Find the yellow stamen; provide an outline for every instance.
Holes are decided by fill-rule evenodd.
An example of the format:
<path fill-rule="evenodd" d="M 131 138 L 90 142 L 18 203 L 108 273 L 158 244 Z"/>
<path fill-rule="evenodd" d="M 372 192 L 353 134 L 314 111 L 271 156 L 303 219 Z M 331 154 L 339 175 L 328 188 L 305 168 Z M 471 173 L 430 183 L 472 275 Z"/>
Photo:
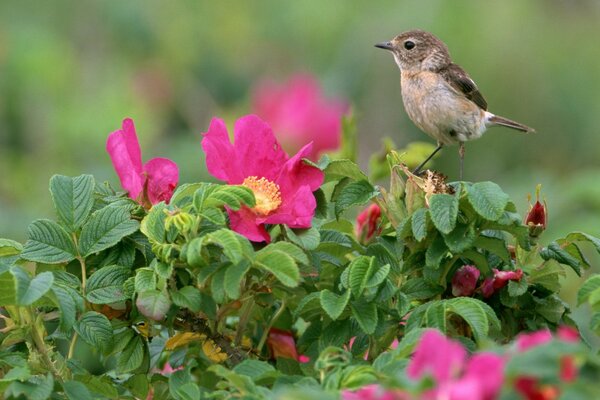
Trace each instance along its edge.
<path fill-rule="evenodd" d="M 259 178 L 256 176 L 249 176 L 244 180 L 242 184 L 253 191 L 256 202 L 255 206 L 252 210 L 258 214 L 263 216 L 267 216 L 278 208 L 282 203 L 279 185 L 263 177 Z"/>

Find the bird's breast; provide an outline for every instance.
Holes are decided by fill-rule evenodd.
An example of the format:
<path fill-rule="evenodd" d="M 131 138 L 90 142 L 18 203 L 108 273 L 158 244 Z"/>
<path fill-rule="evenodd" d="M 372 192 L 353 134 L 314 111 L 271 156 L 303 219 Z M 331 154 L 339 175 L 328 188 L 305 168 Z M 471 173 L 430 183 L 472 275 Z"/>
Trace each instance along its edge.
<path fill-rule="evenodd" d="M 406 112 L 415 125 L 431 137 L 444 144 L 448 144 L 475 139 L 481 136 L 485 128 L 483 111 L 477 105 L 455 90 L 438 73 L 427 71 L 402 71 L 401 78 L 402 97 Z"/>

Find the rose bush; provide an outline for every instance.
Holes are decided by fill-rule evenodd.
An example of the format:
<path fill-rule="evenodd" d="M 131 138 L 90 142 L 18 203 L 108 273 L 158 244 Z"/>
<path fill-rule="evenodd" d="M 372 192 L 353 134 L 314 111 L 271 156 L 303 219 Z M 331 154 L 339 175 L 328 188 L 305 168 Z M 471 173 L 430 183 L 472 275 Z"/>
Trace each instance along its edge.
<path fill-rule="evenodd" d="M 253 115 L 237 120 L 232 143 L 223 121 L 214 118 L 197 147 L 205 149 L 208 172 L 225 183 L 178 183 L 177 166 L 171 161 L 157 158 L 143 165 L 132 120 L 125 119 L 122 129 L 109 135 L 107 147 L 125 193 L 86 175 L 71 177 L 56 175 L 50 181 L 50 197 L 56 209 L 56 219 L 39 219 L 30 224 L 26 244 L 0 238 L 0 341 L 0 386 L 5 398 L 47 399 L 52 398 L 195 399 L 199 398 L 296 399 L 406 399 L 597 398 L 600 394 L 596 384 L 600 371 L 599 358 L 578 335 L 567 305 L 558 295 L 566 268 L 579 275 L 591 265 L 580 249 L 581 242 L 600 251 L 600 239 L 578 231 L 552 241 L 544 241 L 543 232 L 547 225 L 546 207 L 537 202 L 524 219 L 517 212 L 517 205 L 493 182 L 450 182 L 430 170 L 423 176 L 412 175 L 393 150 L 388 154 L 390 185 L 377 187 L 352 160 L 323 157 L 316 163 L 307 158 L 312 151 L 309 142 L 290 158 L 281 148 L 268 123 Z M 590 277 L 579 290 L 578 304 L 588 303 L 598 313 L 600 275 Z M 588 328 L 599 334 L 600 318 L 595 313 Z M 365 209 L 354 223 L 353 209 Z"/>

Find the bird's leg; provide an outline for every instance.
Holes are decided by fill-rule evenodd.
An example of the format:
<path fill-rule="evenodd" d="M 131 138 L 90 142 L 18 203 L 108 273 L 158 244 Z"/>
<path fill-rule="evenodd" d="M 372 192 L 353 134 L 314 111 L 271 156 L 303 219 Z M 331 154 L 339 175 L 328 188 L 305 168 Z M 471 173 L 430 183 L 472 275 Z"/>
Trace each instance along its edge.
<path fill-rule="evenodd" d="M 421 170 L 424 166 L 438 151 L 442 149 L 443 146 L 444 145 L 438 142 L 438 145 L 436 149 L 419 165 L 413 172 L 414 175 L 418 175 L 421 171 Z"/>
<path fill-rule="evenodd" d="M 463 178 L 463 171 L 464 161 L 465 149 L 464 142 L 460 142 L 459 147 L 460 168 L 459 173 L 459 178 L 462 182 Z"/>

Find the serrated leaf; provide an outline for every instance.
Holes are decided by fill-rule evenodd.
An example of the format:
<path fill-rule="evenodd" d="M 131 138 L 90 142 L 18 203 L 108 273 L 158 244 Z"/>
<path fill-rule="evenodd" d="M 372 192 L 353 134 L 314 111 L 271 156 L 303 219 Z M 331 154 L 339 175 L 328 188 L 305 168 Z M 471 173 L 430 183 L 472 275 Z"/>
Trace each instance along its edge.
<path fill-rule="evenodd" d="M 149 318 L 157 321 L 161 321 L 169 310 L 171 305 L 171 302 L 167 293 L 157 290 L 150 290 L 138 294 L 136 305 L 141 314 Z"/>
<path fill-rule="evenodd" d="M 194 312 L 199 312 L 201 309 L 202 301 L 202 297 L 200 291 L 196 287 L 190 286 L 186 286 L 175 292 L 171 292 L 171 296 L 174 304 L 180 307 L 188 308 L 190 310 Z"/>
<path fill-rule="evenodd" d="M 571 255 L 565 250 L 556 242 L 551 242 L 547 247 L 542 249 L 539 253 L 541 257 L 545 260 L 553 259 L 562 264 L 568 265 L 575 271 L 578 276 L 581 276 L 581 264 L 579 260 Z"/>
<path fill-rule="evenodd" d="M 94 348 L 98 349 L 102 352 L 110 351 L 113 343 L 113 330 L 110 322 L 106 316 L 94 311 L 88 311 L 80 317 L 80 319 L 75 323 L 74 328 L 75 330 L 84 341 Z"/>
<path fill-rule="evenodd" d="M 491 221 L 497 221 L 503 214 L 509 200 L 509 196 L 495 183 L 487 181 L 488 182 L 479 182 L 472 185 L 467 189 L 467 197 L 476 212 L 483 217 Z"/>
<path fill-rule="evenodd" d="M 28 240 L 25 245 L 20 257 L 26 260 L 31 261 L 50 264 L 54 264 L 68 262 L 76 258 L 77 252 L 74 242 L 67 232 L 60 225 L 53 221 L 44 219 L 40 219 L 35 221 L 28 226 Z"/>
<path fill-rule="evenodd" d="M 246 359 L 237 365 L 233 368 L 233 372 L 250 377 L 255 382 L 259 380 L 263 377 L 277 372 L 275 368 L 267 362 L 250 359 Z"/>
<path fill-rule="evenodd" d="M 427 234 L 427 230 L 428 210 L 425 208 L 420 208 L 412 214 L 411 223 L 412 232 L 415 239 L 419 242 L 425 238 Z"/>
<path fill-rule="evenodd" d="M 479 342 L 485 339 L 488 335 L 490 323 L 486 312 L 480 303 L 483 303 L 477 299 L 466 297 L 460 297 L 446 301 L 447 310 L 458 315 L 469 324 L 472 330 L 475 340 Z"/>
<path fill-rule="evenodd" d="M 403 293 L 407 295 L 410 300 L 423 300 L 428 299 L 439 294 L 443 292 L 443 287 L 427 282 L 424 278 L 413 278 L 406 281 L 400 288 Z"/>
<path fill-rule="evenodd" d="M 31 376 L 26 382 L 14 381 L 12 382 L 3 395 L 6 398 L 22 398 L 24 397 L 29 400 L 46 400 L 51 396 L 54 386 L 54 380 L 50 372 L 46 376 L 42 375 L 37 375 Z"/>
<path fill-rule="evenodd" d="M 94 273 L 88 280 L 86 290 L 86 298 L 90 303 L 97 304 L 108 304 L 125 300 L 128 298 L 125 294 L 123 288 L 123 284 L 129 277 L 131 272 L 129 268 L 115 265 L 101 268 Z"/>
<path fill-rule="evenodd" d="M 527 292 L 528 286 L 526 279 L 522 279 L 518 281 L 512 281 L 512 280 L 508 282 L 508 290 L 509 296 L 513 297 L 517 297 L 522 295 Z"/>
<path fill-rule="evenodd" d="M 443 235 L 445 243 L 451 252 L 455 253 L 460 253 L 472 247 L 474 244 L 476 237 L 476 233 L 473 225 L 458 224 L 453 231 L 448 234 Z"/>
<path fill-rule="evenodd" d="M 331 160 L 323 171 L 325 175 L 325 182 L 337 180 L 344 178 L 350 178 L 356 181 L 367 180 L 367 176 L 365 175 L 357 164 L 350 160 L 347 159 Z"/>
<path fill-rule="evenodd" d="M 286 237 L 293 243 L 306 250 L 312 250 L 316 249 L 319 245 L 320 241 L 320 235 L 319 230 L 313 227 L 306 229 L 292 229 L 284 225 L 285 233 Z"/>
<path fill-rule="evenodd" d="M 255 264 L 259 267 L 271 273 L 284 285 L 290 287 L 295 287 L 299 284 L 300 278 L 300 273 L 295 261 L 291 256 L 281 251 L 275 250 L 265 254 L 257 254 L 255 260 Z"/>
<path fill-rule="evenodd" d="M 320 304 L 323 309 L 329 316 L 333 320 L 335 320 L 341 315 L 349 301 L 351 292 L 348 289 L 344 294 L 338 295 L 327 289 L 325 289 L 320 292 Z"/>
<path fill-rule="evenodd" d="M 594 244 L 593 245 L 598 253 L 600 253 L 600 239 L 588 234 L 581 232 L 572 232 L 565 237 L 565 240 L 570 242 L 577 241 L 590 242 L 588 243 Z"/>
<path fill-rule="evenodd" d="M 110 247 L 116 244 L 124 237 L 129 235 L 138 230 L 140 225 L 138 221 L 131 219 L 129 207 L 118 207 L 109 205 L 93 213 L 87 223 L 83 226 L 79 243 L 80 253 L 85 257 Z"/>
<path fill-rule="evenodd" d="M 435 328 L 445 333 L 447 332 L 447 311 L 445 304 L 442 300 L 441 302 L 432 302 L 426 310 L 424 314 L 422 324 L 426 327 Z"/>
<path fill-rule="evenodd" d="M 16 297 L 17 287 L 15 278 L 9 269 L 0 274 L 0 288 L 3 288 L 0 291 L 0 306 L 15 305 L 17 300 L 16 301 Z"/>
<path fill-rule="evenodd" d="M 251 249 L 251 246 L 246 238 L 228 229 L 219 229 L 219 230 L 209 233 L 202 237 L 203 243 L 204 245 L 213 244 L 221 247 L 225 256 L 233 263 L 239 263 L 243 258 L 246 252 Z"/>
<path fill-rule="evenodd" d="M 351 182 L 342 189 L 335 200 L 335 214 L 337 219 L 345 210 L 352 206 L 359 205 L 363 205 L 373 198 L 379 195 L 379 192 L 372 184 L 365 180 L 355 182 Z"/>
<path fill-rule="evenodd" d="M 444 234 L 450 233 L 455 227 L 458 214 L 458 208 L 459 204 L 458 197 L 454 195 L 444 194 L 433 194 L 429 200 L 429 213 L 432 221 L 437 229 Z"/>
<path fill-rule="evenodd" d="M 240 297 L 241 283 L 246 273 L 250 268 L 251 264 L 247 261 L 243 261 L 241 262 L 227 267 L 224 278 L 224 286 L 225 292 L 230 299 L 235 300 Z"/>
<path fill-rule="evenodd" d="M 135 281 L 135 292 L 141 292 L 156 289 L 157 279 L 155 272 L 150 268 L 140 268 L 136 270 Z"/>
<path fill-rule="evenodd" d="M 193 199 L 194 193 L 203 186 L 207 183 L 186 183 L 178 186 L 172 196 L 170 200 L 170 204 L 182 208 L 186 205 L 191 203 Z"/>
<path fill-rule="evenodd" d="M 368 303 L 364 301 L 358 301 L 351 304 L 352 314 L 355 319 L 358 323 L 360 327 L 366 334 L 370 335 L 374 333 L 377 326 L 378 321 L 378 317 L 376 304 L 372 302 Z"/>
<path fill-rule="evenodd" d="M 20 254 L 23 249 L 23 245 L 20 243 L 10 239 L 0 238 L 0 257 L 5 257 L 12 256 Z"/>
<path fill-rule="evenodd" d="M 56 304 L 60 312 L 60 323 L 59 327 L 62 332 L 68 332 L 72 327 L 75 322 L 77 309 L 76 302 L 71 293 L 70 292 L 74 290 L 55 283 L 51 289 L 56 299 Z"/>
<path fill-rule="evenodd" d="M 153 206 L 148 213 L 143 219 L 140 226 L 141 231 L 148 239 L 152 243 L 164 243 L 165 241 L 166 230 L 165 225 L 167 214 L 165 212 L 167 206 L 162 202 Z"/>
<path fill-rule="evenodd" d="M 579 306 L 586 302 L 592 293 L 600 292 L 600 274 L 592 276 L 586 280 L 580 288 L 577 294 L 577 305 Z"/>
<path fill-rule="evenodd" d="M 69 400 L 92 400 L 92 396 L 86 385 L 78 381 L 71 380 L 63 382 L 63 387 L 65 394 Z"/>
<path fill-rule="evenodd" d="M 566 305 L 555 293 L 549 296 L 542 299 L 535 299 L 537 304 L 535 307 L 535 311 L 543 317 L 549 321 L 553 323 L 559 323 L 562 317 L 566 310 Z"/>
<path fill-rule="evenodd" d="M 507 248 L 504 240 L 492 237 L 482 236 L 478 236 L 474 242 L 474 246 L 488 251 L 493 254 L 499 257 L 504 263 L 510 264 L 511 262 L 510 254 Z"/>
<path fill-rule="evenodd" d="M 95 183 L 92 175 L 83 175 L 73 178 L 61 175 L 54 175 L 50 180 L 50 190 L 59 221 L 71 232 L 75 232 L 84 223 L 92 208 L 94 199 L 93 194 Z"/>
<path fill-rule="evenodd" d="M 280 251 L 285 253 L 291 256 L 298 263 L 306 265 L 309 265 L 309 261 L 307 256 L 305 252 L 299 247 L 291 243 L 282 241 L 280 242 L 272 243 L 257 252 L 257 254 L 267 254 L 273 251 Z"/>
<path fill-rule="evenodd" d="M 440 234 L 436 234 L 436 236 L 428 247 L 426 251 L 425 258 L 426 266 L 432 268 L 437 269 L 439 266 L 443 258 L 447 255 L 449 250 L 445 243 L 443 238 Z"/>
<path fill-rule="evenodd" d="M 132 337 L 127 343 L 123 349 L 117 360 L 117 370 L 121 373 L 125 373 L 133 371 L 140 367 L 142 363 L 144 356 L 144 344 L 140 336 L 137 335 Z"/>
<path fill-rule="evenodd" d="M 361 294 L 366 287 L 367 283 L 375 271 L 375 258 L 373 257 L 360 256 L 353 260 L 348 267 L 349 273 L 348 277 L 349 285 L 353 295 L 357 298 L 359 298 Z"/>
<path fill-rule="evenodd" d="M 255 201 L 254 194 L 251 189 L 241 185 L 219 185 L 215 187 L 203 189 L 199 189 L 194 196 L 194 206 L 199 212 L 208 207 L 221 207 L 226 205 L 233 210 L 239 210 L 242 205 L 246 205 L 251 208 L 255 206 Z"/>
<path fill-rule="evenodd" d="M 11 267 L 11 272 L 15 278 L 16 288 L 16 304 L 22 306 L 27 306 L 32 304 L 46 294 L 50 289 L 54 281 L 54 275 L 50 272 L 45 272 L 41 273 L 32 279 L 30 278 L 29 274 L 19 267 L 17 266 Z"/>

